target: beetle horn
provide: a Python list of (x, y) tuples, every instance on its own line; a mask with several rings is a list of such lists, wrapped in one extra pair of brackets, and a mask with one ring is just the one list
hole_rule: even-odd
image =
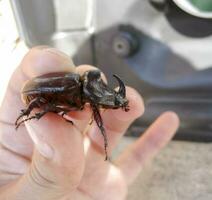
[(113, 76), (116, 78), (119, 84), (119, 89), (118, 94), (119, 94), (123, 97), (125, 98), (126, 96), (126, 90), (125, 86), (123, 82), (118, 76), (114, 74)]

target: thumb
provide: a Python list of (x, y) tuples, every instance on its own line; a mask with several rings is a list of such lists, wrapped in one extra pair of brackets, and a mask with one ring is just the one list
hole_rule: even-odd
[[(79, 184), (83, 173), (84, 165), (84, 158), (82, 136), (80, 132), (72, 125), (66, 122), (61, 118), (54, 114), (48, 114), (42, 118), (38, 121), (31, 121), (26, 123), (26, 127), (31, 137), (35, 144), (35, 150), (32, 159), (32, 163), (30, 168), (20, 181), (19, 183), (22, 191), (26, 191), (25, 195), (25, 199), (38, 200), (36, 199), (43, 200), (58, 199), (69, 194), (74, 191)], [(30, 195), (34, 194), (33, 197)]]

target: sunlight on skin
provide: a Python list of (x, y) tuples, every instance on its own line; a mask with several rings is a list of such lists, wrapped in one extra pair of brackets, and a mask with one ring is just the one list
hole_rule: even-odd
[(84, 151), (85, 157), (88, 153), (89, 149), (91, 145), (91, 143), (90, 139), (87, 138), (89, 137), (85, 137), (84, 142)]

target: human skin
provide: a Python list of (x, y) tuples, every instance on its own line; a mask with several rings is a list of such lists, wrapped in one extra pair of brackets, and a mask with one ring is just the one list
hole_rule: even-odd
[[(11, 77), (3, 102), (0, 109), (0, 140), (1, 144), (0, 149), (0, 199), (9, 200), (97, 200), (125, 200), (129, 186), (134, 181), (146, 163), (150, 162), (155, 155), (168, 143), (175, 133), (179, 125), (179, 120), (176, 114), (170, 111), (164, 113), (148, 128), (146, 132), (120, 154), (115, 160), (105, 161), (105, 159), (103, 139), (94, 121), (91, 125), (88, 125), (92, 115), (91, 108), (87, 105), (83, 111), (77, 111), (71, 112), (68, 116), (74, 123), (74, 125), (68, 123), (57, 114), (49, 113), (39, 120), (32, 120), (27, 122), (19, 127), (18, 131), (15, 130), (14, 123), (22, 108), (26, 108), (21, 99), (20, 92), (24, 82), (34, 77), (48, 73), (62, 71), (73, 72), (81, 74), (86, 71), (92, 69), (96, 69), (92, 66), (84, 65), (75, 68), (69, 57), (51, 48), (42, 46), (31, 49), (24, 58)], [(132, 87), (127, 87), (127, 97), (129, 100), (130, 111), (125, 113), (122, 109), (114, 110), (105, 110), (102, 114), (104, 124), (108, 138), (108, 151), (110, 155), (131, 123), (142, 115), (144, 111), (144, 105), (141, 97)], [(33, 112), (39, 112), (38, 109)], [(102, 75), (105, 80), (107, 79)]]

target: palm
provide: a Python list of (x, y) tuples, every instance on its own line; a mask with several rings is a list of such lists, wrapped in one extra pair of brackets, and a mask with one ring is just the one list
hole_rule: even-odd
[[(13, 125), (20, 111), (24, 106), (20, 97), (20, 90), (24, 82), (32, 77), (51, 72), (60, 71), (72, 71), (76, 69), (70, 68), (70, 61), (66, 58), (60, 56), (46, 51), (46, 55), (42, 60), (38, 58), (43, 50), (38, 48), (32, 50), (24, 59), (20, 66), (13, 75), (9, 84), (7, 92), (0, 111), (0, 131), (1, 135), (0, 164), (0, 185), (2, 188), (6, 187), (10, 191), (16, 191), (16, 196), (28, 196), (27, 192), (21, 193), (26, 190), (30, 192), (35, 190), (39, 190), (40, 197), (34, 196), (30, 193), (30, 199), (47, 199), (45, 195), (53, 190), (48, 185), (54, 183), (54, 188), (53, 193), (57, 194), (67, 193), (65, 199), (86, 199), (100, 199), (104, 200), (113, 199), (124, 199), (127, 193), (127, 187), (136, 177), (145, 162), (149, 161), (172, 137), (178, 126), (178, 120), (175, 114), (168, 112), (164, 114), (149, 128), (145, 134), (129, 147), (112, 163), (108, 161), (104, 161), (103, 139), (94, 122), (88, 130), (87, 125), (90, 119), (92, 111), (87, 106), (83, 112), (72, 112), (69, 116), (74, 122), (74, 126), (66, 122), (58, 116), (54, 114), (48, 114), (38, 121), (33, 120), (20, 127), (16, 133)], [(143, 113), (144, 109), (142, 99), (135, 90), (127, 87), (127, 97), (130, 103), (130, 110), (127, 114), (121, 110), (108, 110), (102, 113), (102, 115), (108, 138), (109, 146), (108, 152), (111, 153), (130, 124)], [(53, 160), (44, 159), (41, 155), (43, 153), (39, 149), (46, 145), (38, 145), (40, 140), (49, 143), (55, 150)], [(7, 194), (7, 190), (0, 190), (0, 199), (17, 199), (9, 196), (14, 192)], [(94, 67), (86, 66), (82, 66), (77, 68), (75, 72), (81, 73)], [(51, 66), (43, 68), (44, 62), (49, 62)], [(32, 188), (27, 187), (32, 183)], [(29, 182), (30, 179), (33, 183)]]

